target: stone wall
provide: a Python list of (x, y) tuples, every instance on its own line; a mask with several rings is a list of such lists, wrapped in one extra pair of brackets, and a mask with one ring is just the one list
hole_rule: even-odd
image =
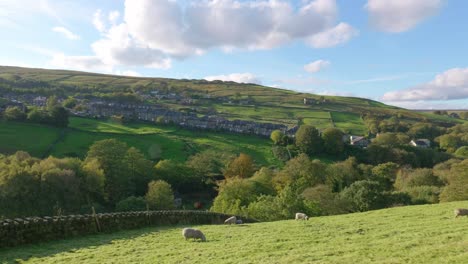
[[(108, 213), (92, 215), (74, 215), (51, 217), (32, 217), (0, 220), (0, 247), (10, 247), (30, 243), (60, 239), (91, 234), (95, 234), (103, 232), (107, 233), (121, 230), (139, 228), (149, 226), (172, 225), (222, 224), (226, 218), (230, 217), (231, 215), (202, 211), (143, 211), (139, 212)], [(253, 220), (243, 219), (244, 223), (253, 222)]]

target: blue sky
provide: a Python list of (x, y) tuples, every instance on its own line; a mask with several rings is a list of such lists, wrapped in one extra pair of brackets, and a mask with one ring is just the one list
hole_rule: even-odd
[(265, 0), (204, 0), (192, 1), (158, 0), (96, 1), (38, 0), (1, 0), (0, 5), (0, 27), (3, 37), (0, 43), (0, 65), (13, 65), (29, 67), (69, 69), (125, 75), (216, 80), (217, 79), (260, 83), (264, 85), (320, 94), (365, 97), (408, 108), (449, 108), (468, 109), (468, 17), (468, 1), (456, 0)]

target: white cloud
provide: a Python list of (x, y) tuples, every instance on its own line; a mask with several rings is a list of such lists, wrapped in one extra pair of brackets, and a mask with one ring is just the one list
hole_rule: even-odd
[(71, 40), (76, 40), (80, 39), (80, 36), (77, 35), (72, 32), (64, 27), (55, 27), (51, 29), (55, 32), (56, 32), (60, 33), (67, 38)]
[(214, 48), (231, 51), (235, 49), (270, 49), (295, 40), (306, 40), (320, 33), (331, 30), (326, 36), (326, 44), (317, 44), (323, 46), (332, 46), (346, 41), (355, 35), (355, 30), (347, 24), (341, 23), (334, 27), (337, 17), (337, 8), (335, 0), (326, 0), (304, 1), (302, 5), (296, 8), (288, 1), (268, 1), (264, 0), (254, 1), (218, 0), (194, 1), (183, 7), (175, 1), (165, 0), (126, 0), (125, 5), (125, 21), (129, 29), (129, 34), (140, 42), (147, 44), (149, 48), (159, 50), (174, 57), (183, 57), (202, 53), (209, 49)]
[(386, 101), (407, 101), (430, 100), (452, 100), (468, 98), (468, 68), (452, 68), (436, 76), (435, 79), (427, 83), (423, 84), (403, 90), (385, 93), (381, 100)]
[(143, 77), (141, 76), (143, 75), (138, 72), (131, 70), (126, 70), (122, 71), (114, 71), (113, 74), (125, 76), (139, 77)]
[(339, 45), (348, 42), (352, 38), (359, 35), (359, 31), (348, 24), (343, 22), (332, 28), (309, 37), (307, 41), (312, 47), (317, 48), (327, 48)]
[(465, 102), (461, 101), (456, 102), (452, 101), (448, 102), (449, 101), (388, 101), (384, 103), (390, 105), (391, 105), (408, 109), (426, 109), (430, 110), (434, 109), (468, 109), (468, 104), (465, 100)]
[(92, 48), (98, 58), (101, 59), (104, 64), (116, 66), (116, 65), (135, 66), (143, 66), (153, 68), (159, 68), (166, 69), (171, 67), (171, 60), (159, 50), (151, 49), (147, 45), (138, 42), (129, 35), (126, 23), (112, 27), (109, 31), (104, 34), (104, 38), (92, 44)]
[(67, 56), (61, 53), (58, 53), (54, 55), (49, 63), (51, 66), (62, 69), (68, 69), (84, 71), (90, 71), (111, 72), (113, 68), (106, 65), (98, 58), (94, 56)]
[(261, 84), (261, 82), (259, 78), (253, 74), (251, 73), (235, 73), (227, 75), (209, 76), (208, 76), (203, 79), (210, 81), (220, 80), (223, 81), (231, 81), (239, 83), (250, 83)]
[(354, 93), (342, 91), (326, 90), (322, 90), (324, 91), (319, 91), (315, 93), (319, 95), (332, 96), (339, 96), (352, 97), (356, 97), (356, 95)]
[(118, 11), (114, 10), (114, 11), (109, 12), (108, 17), (109, 22), (113, 25), (117, 24), (117, 21), (120, 17), (120, 13)]
[(323, 60), (317, 60), (315, 61), (310, 63), (304, 66), (304, 70), (311, 73), (314, 73), (319, 71), (326, 67), (327, 67), (331, 64), (329, 61)]
[(106, 30), (106, 26), (103, 17), (102, 12), (99, 8), (94, 14), (93, 17), (93, 21), (92, 21), (94, 26), (99, 32), (103, 32)]
[(107, 13), (97, 9), (93, 17), (93, 24), (102, 37), (91, 45), (94, 54), (90, 56), (99, 59), (101, 63), (110, 67), (125, 66), (140, 66), (166, 69), (170, 67), (172, 59), (183, 59), (190, 56), (203, 54), (212, 49), (217, 49), (229, 52), (236, 50), (270, 49), (295, 41), (309, 41), (317, 36), (315, 47), (329, 47), (345, 42), (356, 34), (356, 30), (344, 23), (337, 24), (338, 11), (335, 0), (315, 0), (303, 1), (298, 6), (286, 0), (219, 0), (189, 1), (183, 4), (173, 0), (125, 0), (122, 22), (118, 10)]
[(444, 0), (369, 0), (365, 6), (369, 14), (370, 23), (378, 29), (382, 31), (397, 33), (409, 30), (424, 20), (437, 13), (438, 10), (442, 7)]

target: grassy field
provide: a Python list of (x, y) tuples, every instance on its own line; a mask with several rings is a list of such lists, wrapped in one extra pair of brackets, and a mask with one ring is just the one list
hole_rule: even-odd
[(43, 155), (51, 144), (59, 137), (60, 130), (56, 128), (34, 124), (16, 123), (0, 121), (0, 153), (12, 153), (18, 150), (23, 150), (28, 151), (31, 155), (39, 157)]
[(331, 116), (336, 127), (347, 133), (349, 133), (355, 135), (364, 135), (367, 131), (367, 129), (363, 121), (358, 114), (351, 113), (335, 112), (331, 112)]
[[(158, 145), (162, 150), (162, 158), (183, 161), (193, 154), (197, 152), (209, 149), (231, 153), (236, 155), (242, 152), (251, 155), (259, 165), (276, 165), (280, 162), (273, 157), (271, 150), (271, 140), (260, 137), (186, 130), (175, 127), (159, 126), (143, 123), (134, 123), (125, 125), (99, 120), (71, 117), (69, 128), (65, 130), (47, 126), (24, 123), (0, 122), (0, 153), (12, 153), (18, 150), (24, 150), (39, 158), (49, 154), (59, 157), (70, 156), (84, 157), (89, 148), (95, 141), (110, 138), (115, 138), (139, 149), (146, 155), (152, 145)], [(52, 146), (52, 142), (58, 142)]]
[(468, 255), (468, 217), (454, 218), (453, 208), (468, 207), (468, 201), (441, 204), (403, 207), (346, 215), (312, 218), (308, 221), (297, 221), (293, 220), (232, 226), (197, 226), (207, 237), (207, 243), (185, 241), (181, 235), (182, 226), (176, 227), (157, 227), (93, 236), (0, 250), (0, 263), (426, 263), (467, 263)]

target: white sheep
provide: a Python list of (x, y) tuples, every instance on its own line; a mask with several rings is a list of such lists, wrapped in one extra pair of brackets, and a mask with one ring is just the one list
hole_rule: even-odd
[(243, 221), (241, 219), (237, 219), (239, 220), (236, 220), (236, 224), (243, 224)]
[(309, 218), (306, 214), (302, 213), (296, 213), (295, 216), (295, 220), (308, 220)]
[(236, 216), (231, 216), (233, 217), (230, 217), (224, 221), (224, 224), (236, 224), (237, 219)]
[(460, 209), (455, 209), (454, 211), (455, 217), (462, 216), (468, 216), (468, 209), (464, 209), (458, 208)]
[(203, 233), (199, 230), (191, 228), (184, 228), (182, 231), (182, 235), (184, 236), (186, 240), (191, 238), (194, 239), (199, 239), (203, 242), (207, 241)]

